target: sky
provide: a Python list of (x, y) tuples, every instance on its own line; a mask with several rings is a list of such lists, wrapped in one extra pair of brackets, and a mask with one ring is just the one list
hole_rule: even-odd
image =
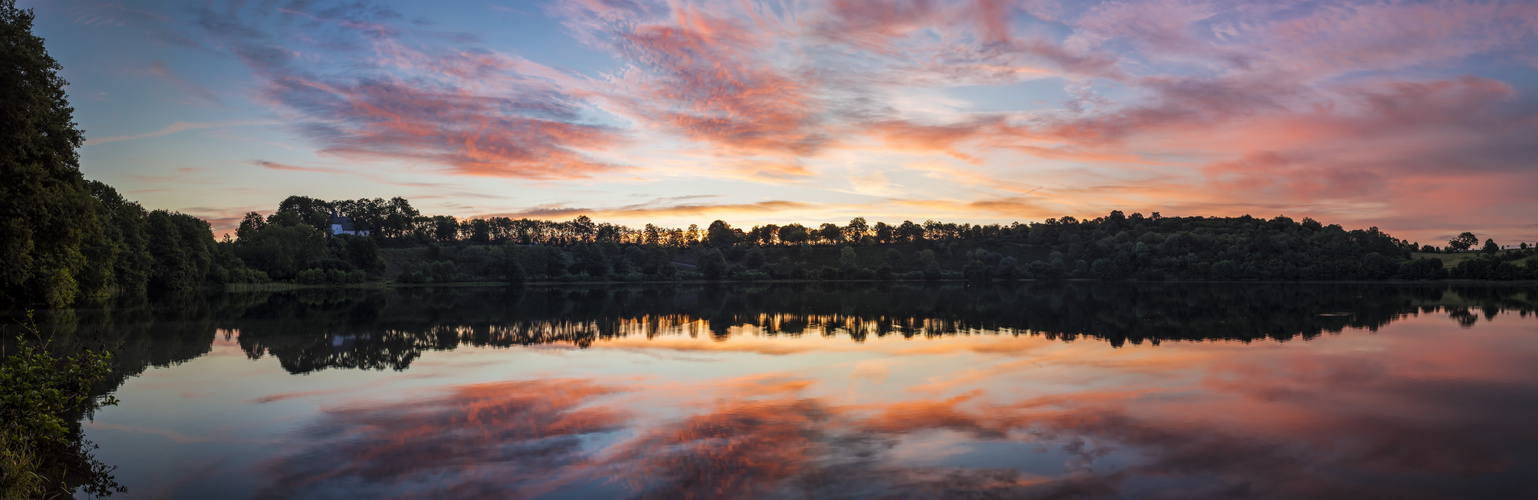
[(231, 230), (245, 211), (269, 213), (289, 194), (335, 199), (407, 197), (422, 213), (568, 220), (584, 213), (601, 222), (679, 227), (721, 219), (743, 228), (763, 223), (927, 220), (980, 223), (1032, 222), (1067, 215), (1088, 219), (1116, 210), (1173, 216), (1311, 217), (1351, 228), (1378, 227), (1400, 238), (1439, 245), (1464, 230), (1508, 244), (1538, 240), (1538, 3), (1515, 1), (1129, 1), (977, 0), (693, 1), (605, 0), (429, 2), (167, 1), (110, 2), (21, 0), (38, 14), (35, 29), (62, 67), (77, 121), (86, 134), (80, 168), (151, 209), (178, 210), (211, 220), (217, 235)]

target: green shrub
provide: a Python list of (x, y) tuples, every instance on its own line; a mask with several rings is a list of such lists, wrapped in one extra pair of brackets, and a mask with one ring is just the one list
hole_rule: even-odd
[(458, 278), (458, 269), (454, 262), (444, 260), (432, 263), (429, 267), (430, 280), (434, 283), (447, 283), (456, 281)]
[(307, 269), (297, 273), (295, 280), (298, 284), (315, 285), (325, 284), (327, 280), (327, 271), (320, 269)]
[[(18, 334), (15, 352), (8, 352), (0, 366), (0, 431), (0, 493), (6, 498), (27, 498), (70, 497), (77, 488), (93, 496), (105, 496), (125, 490), (108, 473), (113, 469), (94, 460), (87, 451), (90, 445), (71, 429), (72, 421), (83, 413), (99, 407), (117, 405), (114, 396), (93, 397), (90, 392), (93, 385), (107, 378), (111, 373), (111, 352), (103, 346), (99, 351), (77, 349), (75, 354), (59, 357), (49, 352), (47, 342), (40, 346), (28, 341), (27, 336)], [(72, 485), (65, 481), (68, 473), (78, 483), (82, 471), (85, 475), (83, 484)], [(25, 329), (38, 336), (29, 312)]]

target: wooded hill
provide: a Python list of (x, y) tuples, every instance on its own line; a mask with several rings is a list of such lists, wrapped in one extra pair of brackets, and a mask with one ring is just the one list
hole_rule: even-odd
[[(797, 280), (1079, 279), (1160, 281), (1319, 280), (1535, 279), (1538, 266), (1533, 250), (1487, 251), (1448, 271), (1436, 258), (1412, 258), (1412, 253), (1437, 249), (1395, 238), (1374, 228), (1353, 231), (1308, 219), (1236, 217), (1170, 217), (1114, 212), (1087, 221), (1066, 217), (1034, 223), (979, 225), (936, 222), (870, 223), (859, 217), (844, 225), (763, 225), (744, 230), (717, 219), (704, 229), (648, 226), (642, 229), (595, 222), (584, 216), (565, 222), (497, 217), (459, 220), (451, 216), (421, 216), (406, 199), (328, 201), (294, 195), (271, 214), (248, 213), (234, 241), (221, 242), (213, 274), (227, 283), (273, 280), (320, 284), (375, 279), (409, 283), (560, 281)], [(334, 213), (348, 218), (369, 236), (327, 236)]]

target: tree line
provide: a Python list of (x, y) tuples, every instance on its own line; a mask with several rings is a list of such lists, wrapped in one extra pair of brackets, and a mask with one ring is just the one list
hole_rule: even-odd
[[(1458, 279), (1502, 280), (1538, 279), (1538, 249), (1500, 250), (1491, 240), (1478, 256), (1449, 269), (1437, 258), (1411, 254), (1428, 249), (1373, 228), (1350, 230), (1309, 219), (1236, 217), (1170, 217), (1113, 211), (1105, 216), (1082, 220), (1069, 216), (1032, 223), (978, 225), (932, 221), (870, 224), (858, 217), (843, 225), (766, 224), (743, 230), (718, 219), (704, 228), (664, 228), (649, 224), (640, 230), (578, 217), (566, 222), (498, 217), (464, 219), (423, 215), (404, 198), (329, 201), (303, 196), (288, 196), (271, 214), (247, 213), (235, 233), (215, 242), (207, 222), (176, 212), (145, 210), (102, 183), (82, 180), (100, 234), (81, 243), (82, 264), (72, 280), (78, 297), (110, 291), (185, 290), (205, 285), (281, 282), (320, 285), (386, 280), (404, 284), (501, 281), (841, 280), (965, 280), (1076, 279), (1164, 281)], [(335, 217), (347, 217), (364, 235), (333, 235)], [(70, 295), (57, 291), (32, 295), (51, 305), (69, 304)]]
[(115, 290), (138, 292), (150, 288), (189, 288), (203, 284), (212, 263), (214, 240), (207, 222), (185, 214), (162, 210), (147, 211), (103, 183), (85, 180), (80, 171), (77, 149), (83, 142), (83, 134), (74, 121), (58, 63), (44, 50), (43, 39), (31, 33), (33, 17), (30, 11), (16, 8), (13, 0), (0, 1), (0, 179), (0, 286), (0, 304), (40, 304), (58, 308), (85, 297), (101, 296)]
[[(59, 65), (31, 32), (32, 15), (7, 0), (1, 5), (4, 44), (0, 73), (0, 202), (0, 304), (59, 307), (112, 293), (189, 290), (210, 284), (266, 283), (341, 284), (377, 280), (424, 283), (452, 281), (758, 279), (1050, 279), (1157, 280), (1538, 279), (1538, 265), (1527, 248), (1504, 253), (1489, 239), (1484, 254), (1449, 271), (1435, 258), (1411, 258), (1411, 252), (1443, 250), (1394, 238), (1376, 228), (1349, 230), (1308, 219), (1236, 217), (1166, 217), (1117, 211), (1086, 221), (1069, 216), (1031, 223), (973, 225), (933, 221), (874, 222), (858, 217), (845, 224), (768, 224), (742, 229), (717, 219), (704, 227), (671, 228), (648, 224), (639, 229), (577, 217), (567, 222), (504, 217), (457, 218), (445, 215), (423, 215), (402, 197), (330, 201), (303, 196), (288, 196), (272, 214), (247, 213), (235, 234), (216, 241), (207, 221), (175, 211), (145, 209), (102, 182), (85, 180), (79, 169), (78, 147), (84, 142), (65, 93)], [(333, 217), (345, 217), (366, 236), (332, 235)], [(1445, 247), (1456, 252), (1471, 249), (1479, 238), (1466, 232)]]

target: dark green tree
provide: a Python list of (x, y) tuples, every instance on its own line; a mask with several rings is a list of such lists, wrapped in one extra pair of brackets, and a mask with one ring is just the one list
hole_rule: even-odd
[(149, 287), (162, 290), (189, 290), (202, 285), (211, 265), (214, 243), (211, 231), (206, 221), (182, 213), (157, 210), (148, 213), (146, 233), (149, 242), (148, 249), (153, 262), (149, 276)]
[(897, 227), (894, 232), (897, 240), (910, 242), (924, 240), (924, 231), (923, 227), (909, 220), (905, 220), (902, 224)]
[(857, 252), (851, 247), (846, 245), (841, 248), (839, 260), (840, 264), (840, 272), (846, 277), (852, 276), (861, 269)]
[(306, 224), (293, 219), (292, 224), (272, 223), (284, 219), (274, 216), (264, 228), (236, 242), (235, 253), (246, 265), (263, 272), (274, 279), (292, 279), (312, 261), (324, 255), (326, 243), (324, 234)]
[(968, 262), (963, 268), (963, 276), (969, 281), (986, 281), (991, 277), (988, 265), (981, 261), (975, 259)]
[(850, 241), (855, 243), (859, 243), (863, 237), (867, 235), (870, 229), (866, 220), (862, 217), (854, 217), (844, 229), (846, 238)]
[(379, 244), (374, 238), (350, 235), (343, 235), (338, 237), (343, 241), (346, 253), (347, 261), (359, 269), (365, 271), (374, 271), (379, 269), (382, 263), (379, 250)]
[(104, 238), (86, 246), (89, 265), (97, 270), (85, 274), (95, 281), (85, 287), (104, 291), (110, 288), (132, 293), (145, 291), (152, 261), (148, 251), (146, 229), (146, 213), (140, 205), (125, 199), (111, 187), (96, 181), (87, 181), (91, 194), (98, 202), (97, 208), (103, 222)]
[(829, 243), (836, 243), (844, 241), (844, 233), (842, 228), (832, 223), (823, 223), (817, 231), (817, 237), (822, 240)]
[(485, 219), (472, 219), (463, 223), (469, 225), (469, 229), (467, 233), (469, 242), (477, 244), (489, 244), (491, 239), (490, 230), (490, 223)]
[(609, 260), (596, 244), (580, 243), (572, 247), (572, 254), (577, 270), (594, 278), (604, 278), (610, 275), (611, 270)]
[(672, 262), (671, 257), (666, 249), (659, 246), (650, 246), (646, 252), (643, 270), (646, 274), (650, 274), (662, 279), (672, 279), (676, 272), (676, 267)]
[(763, 268), (765, 261), (765, 256), (763, 250), (755, 247), (750, 249), (745, 253), (744, 260), (744, 265), (749, 269), (757, 270)]
[(811, 238), (810, 231), (804, 226), (793, 223), (780, 227), (777, 233), (779, 240), (784, 243), (793, 245), (807, 242)]
[[(34, 16), (31, 10), (17, 9), (14, 0), (0, 0), (0, 264), (0, 302), (44, 303), (57, 308), (68, 304), (81, 295), (98, 291), (81, 289), (81, 273), (87, 270), (87, 257), (81, 249), (89, 245), (99, 245), (104, 235), (96, 207), (79, 170), (77, 148), (83, 143), (83, 133), (76, 126), (64, 87), (68, 84), (58, 74), (62, 67), (46, 52), (43, 39), (31, 33)], [(91, 280), (96, 287), (106, 285), (100, 276)]]
[(236, 232), (236, 237), (240, 239), (248, 238), (266, 226), (267, 222), (258, 212), (250, 212), (245, 215)]
[(512, 284), (522, 284), (527, 278), (526, 272), (519, 259), (515, 256), (510, 256), (503, 261), (502, 275), (505, 281)]
[(292, 214), (301, 222), (321, 232), (326, 233), (330, 232), (332, 212), (338, 209), (332, 202), (305, 196), (294, 195), (288, 197), (281, 202), (278, 208), (278, 212)]
[(730, 225), (721, 220), (715, 220), (706, 228), (706, 241), (710, 246), (723, 247), (732, 245), (738, 242), (736, 233), (732, 229)]
[(881, 243), (891, 243), (894, 238), (894, 228), (886, 223), (884, 222), (877, 222), (873, 229), (876, 242)]
[(725, 275), (726, 269), (726, 262), (724, 256), (719, 249), (711, 249), (703, 254), (700, 259), (699, 270), (706, 279), (715, 280), (721, 279)]
[(1473, 232), (1463, 232), (1456, 238), (1449, 240), (1448, 245), (1449, 247), (1458, 251), (1466, 251), (1468, 250), (1478, 243), (1478, 238)]
[(459, 227), (455, 216), (432, 216), (432, 235), (435, 240), (439, 242), (449, 242), (458, 240)]

